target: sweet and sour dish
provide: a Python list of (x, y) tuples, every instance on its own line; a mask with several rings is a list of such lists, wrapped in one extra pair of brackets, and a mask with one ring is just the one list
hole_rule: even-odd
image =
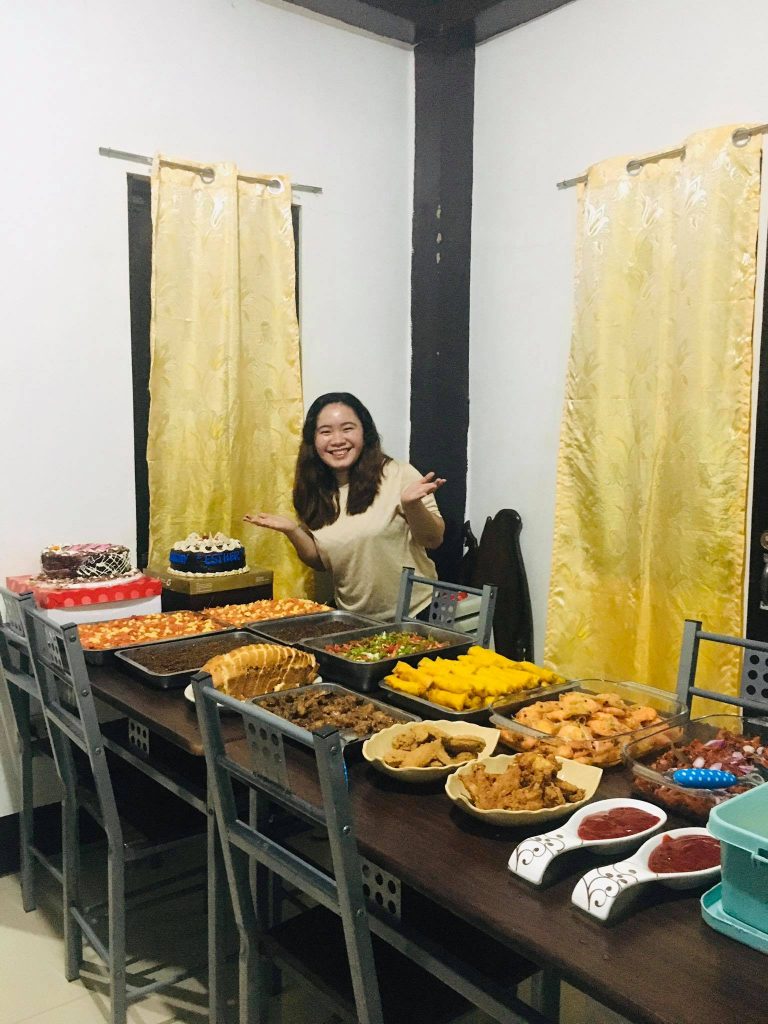
[(533, 752), (522, 754), (515, 758), (502, 773), (496, 774), (487, 771), (485, 765), (479, 764), (462, 773), (461, 780), (473, 804), (481, 810), (499, 810), (526, 811), (557, 807), (577, 802), (585, 798), (585, 790), (557, 777), (562, 765), (554, 757)]

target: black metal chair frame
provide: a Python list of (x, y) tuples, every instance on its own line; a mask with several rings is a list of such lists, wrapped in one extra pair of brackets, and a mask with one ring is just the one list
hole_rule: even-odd
[[(768, 643), (724, 635), (705, 632), (699, 620), (685, 620), (677, 680), (677, 698), (690, 709), (694, 697), (702, 697), (747, 710), (768, 715)], [(701, 640), (740, 648), (744, 651), (739, 696), (730, 695), (697, 687), (695, 681)]]
[(479, 596), (481, 600), (476, 637), (477, 645), (487, 648), (490, 644), (497, 593), (497, 587), (486, 585), (479, 589), (460, 584), (438, 581), (417, 575), (412, 567), (404, 567), (402, 571), (395, 619), (396, 623), (420, 621), (409, 617), (408, 612), (410, 608), (412, 591), (414, 584), (422, 584), (432, 587), (432, 598), (429, 608), (429, 623), (437, 627), (448, 629), (455, 629), (456, 613), (460, 606), (459, 594)]
[[(167, 978), (140, 985), (129, 984), (126, 967), (126, 865), (147, 860), (189, 841), (190, 837), (158, 843), (127, 844), (106, 756), (109, 741), (102, 735), (84, 656), (75, 624), (60, 626), (38, 610), (24, 606), (30, 651), (40, 686), (40, 695), (56, 766), (64, 789), (62, 808), (62, 874), (64, 910), (65, 977), (71, 981), (80, 977), (84, 936), (108, 969), (110, 993), (110, 1024), (125, 1024), (128, 1006), (165, 987), (172, 986), (190, 975), (186, 969)], [(108, 846), (107, 912), (108, 938), (104, 944), (89, 919), (80, 899), (80, 858), (78, 828), (78, 808), (84, 809), (105, 832)], [(85, 788), (79, 781), (76, 759), (78, 749), (88, 758), (94, 788)], [(144, 897), (146, 890), (129, 895)], [(156, 899), (168, 898), (158, 891)]]
[(5, 611), (0, 617), (0, 662), (8, 687), (8, 695), (19, 740), (19, 771), (20, 775), (19, 844), (20, 877), (23, 909), (28, 912), (36, 909), (35, 876), (35, 864), (40, 864), (61, 884), (63, 880), (61, 870), (35, 844), (34, 806), (35, 794), (33, 762), (37, 756), (54, 761), (46, 728), (39, 735), (34, 728), (33, 702), (40, 703), (40, 691), (30, 654), (24, 609), (33, 606), (34, 600), (31, 592), (20, 595), (0, 586), (0, 595)]
[[(357, 846), (341, 736), (329, 726), (310, 734), (254, 704), (238, 701), (215, 690), (207, 673), (199, 673), (192, 681), (206, 755), (210, 783), (240, 942), (239, 975), (240, 1024), (252, 1024), (266, 1020), (266, 1002), (269, 994), (272, 963), (266, 951), (280, 960), (280, 951), (269, 944), (272, 915), (271, 897), (274, 875), (341, 918), (357, 1016), (360, 1024), (383, 1024), (382, 1005), (373, 956), (373, 934), (503, 1024), (545, 1024), (545, 1017), (519, 1000), (509, 988), (493, 982), (431, 938), (401, 923), (394, 925), (379, 911), (366, 903), (362, 862)], [(334, 874), (328, 874), (266, 831), (270, 808), (275, 804), (327, 831)], [(309, 749), (315, 758), (322, 797), (322, 808), (309, 804), (291, 789), (284, 742), (287, 738)], [(251, 771), (229, 757), (221, 732), (220, 711), (240, 714), (251, 755)], [(250, 792), (250, 814), (247, 822), (238, 816), (234, 783), (242, 783)], [(551, 990), (541, 1001), (556, 1012), (558, 1002)], [(514, 956), (507, 962), (510, 978)]]

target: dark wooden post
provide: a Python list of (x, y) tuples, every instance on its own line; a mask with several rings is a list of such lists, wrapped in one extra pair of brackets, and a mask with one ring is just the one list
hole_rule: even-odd
[(411, 314), (412, 318), (411, 419), (410, 459), (422, 471), (434, 470), (448, 481), (437, 497), (446, 522), (446, 538), (440, 550), (434, 554), (441, 580), (456, 581), (462, 549), (461, 533), (465, 515), (469, 410), (468, 386), (474, 76), (475, 56), (472, 26), (462, 26), (418, 44), (415, 50), (415, 152)]

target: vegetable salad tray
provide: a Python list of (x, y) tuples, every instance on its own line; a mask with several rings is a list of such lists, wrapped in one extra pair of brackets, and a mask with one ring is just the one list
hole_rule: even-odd
[[(380, 680), (392, 670), (398, 661), (415, 664), (423, 658), (439, 657), (453, 658), (468, 650), (473, 641), (464, 634), (442, 629), (417, 621), (407, 621), (322, 637), (314, 637), (303, 642), (302, 647), (316, 656), (324, 678), (347, 684), (353, 689), (363, 692), (369, 692), (377, 688)], [(343, 654), (327, 650), (331, 646), (354, 645), (396, 632), (436, 641), (441, 645), (429, 650), (419, 650), (414, 653), (399, 653), (403, 648), (396, 644), (389, 644), (387, 649), (379, 652), (380, 656), (372, 649), (375, 660), (367, 661), (357, 661)]]

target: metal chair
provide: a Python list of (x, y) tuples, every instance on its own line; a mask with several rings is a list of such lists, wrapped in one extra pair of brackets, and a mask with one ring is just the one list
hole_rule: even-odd
[[(173, 985), (191, 974), (183, 970), (164, 980), (138, 985), (129, 984), (126, 967), (126, 866), (148, 860), (204, 835), (204, 822), (200, 814), (160, 787), (137, 808), (130, 808), (129, 793), (116, 798), (107, 751), (110, 742), (102, 735), (83, 653), (75, 624), (60, 626), (38, 610), (24, 606), (30, 651), (40, 688), (40, 694), (58, 773), (64, 788), (62, 811), (65, 973), (68, 980), (75, 980), (81, 974), (83, 936), (108, 968), (111, 1003), (110, 1024), (126, 1024), (127, 1006), (164, 987)], [(83, 809), (104, 831), (108, 846), (107, 916), (108, 938), (104, 943), (86, 914), (94, 910), (81, 905), (78, 810)], [(79, 752), (86, 755), (89, 779), (83, 783)], [(190, 811), (186, 820), (179, 811)]]
[(454, 629), (460, 604), (459, 594), (479, 596), (481, 600), (476, 637), (476, 641), (479, 646), (488, 647), (490, 643), (497, 592), (497, 587), (486, 585), (479, 589), (459, 584), (443, 582), (416, 575), (412, 567), (403, 567), (395, 617), (395, 623), (420, 621), (410, 617), (407, 612), (410, 608), (412, 591), (414, 584), (429, 585), (432, 589), (432, 599), (429, 608), (428, 622), (435, 626), (447, 629)]
[[(724, 635), (708, 633), (702, 630), (702, 622), (695, 620), (685, 620), (677, 680), (677, 698), (690, 709), (694, 697), (706, 698), (747, 710), (768, 714), (768, 643)], [(744, 650), (739, 695), (733, 696), (697, 687), (695, 681), (701, 641), (715, 642)]]
[[(320, 1000), (348, 1020), (369, 1024), (424, 1024), (453, 1019), (474, 1004), (505, 1024), (544, 1024), (545, 1018), (516, 998), (516, 984), (538, 971), (534, 965), (496, 947), (480, 933), (430, 904), (417, 923), (399, 921), (399, 882), (393, 876), (361, 858), (357, 846), (342, 743), (338, 731), (326, 726), (311, 735), (254, 704), (237, 701), (213, 689), (208, 673), (199, 673), (192, 682), (205, 747), (209, 778), (240, 941), (239, 976), (240, 1024), (265, 1022), (273, 962), (294, 969)], [(270, 809), (276, 805), (327, 833), (332, 864), (330, 874), (270, 827)], [(311, 899), (316, 904), (284, 922), (274, 921), (272, 898), (275, 877)], [(220, 710), (239, 713), (243, 722), (250, 768), (234, 760), (223, 743)], [(251, 793), (248, 820), (238, 814), (235, 785), (242, 784)], [(287, 760), (285, 738), (301, 746)]]
[(43, 757), (52, 761), (52, 751), (42, 716), (38, 720), (33, 712), (40, 699), (40, 691), (30, 656), (24, 609), (34, 605), (32, 593), (20, 595), (0, 586), (2, 610), (0, 617), (0, 661), (19, 738), (20, 805), (19, 816), (20, 822), (19, 837), (20, 875), (23, 909), (28, 912), (36, 909), (35, 882), (35, 867), (36, 861), (61, 883), (62, 873), (35, 844), (34, 804), (35, 798), (33, 762), (36, 757)]

